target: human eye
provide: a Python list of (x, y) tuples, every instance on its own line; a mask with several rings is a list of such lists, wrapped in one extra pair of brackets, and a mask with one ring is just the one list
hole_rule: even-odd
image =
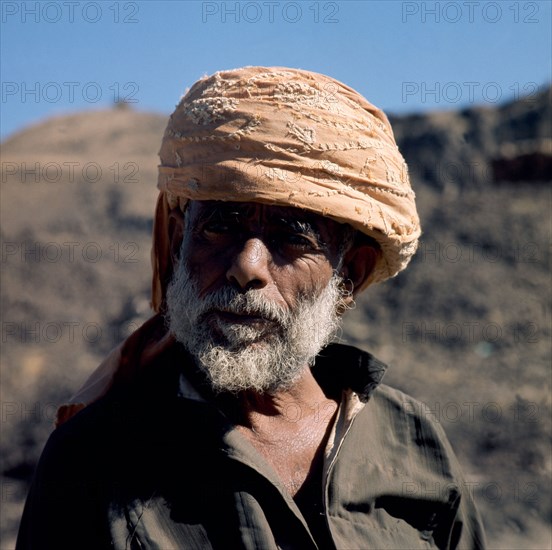
[(321, 250), (323, 246), (317, 231), (310, 223), (299, 220), (292, 220), (285, 218), (275, 220), (272, 232), (272, 240), (275, 247), (282, 249), (283, 252), (288, 251), (292, 254), (302, 254)]
[(306, 253), (317, 250), (320, 248), (316, 237), (307, 233), (292, 231), (280, 231), (272, 236), (273, 245), (283, 250), (288, 250), (294, 253)]
[(294, 233), (288, 233), (283, 237), (283, 241), (288, 245), (294, 247), (307, 249), (308, 248), (317, 248), (317, 243), (315, 238), (309, 235)]
[(230, 224), (222, 222), (210, 222), (205, 224), (202, 228), (202, 232), (206, 235), (221, 235), (230, 232)]
[(219, 238), (232, 235), (238, 233), (240, 228), (239, 221), (236, 216), (227, 216), (217, 215), (209, 218), (202, 223), (200, 229), (201, 234), (208, 238)]

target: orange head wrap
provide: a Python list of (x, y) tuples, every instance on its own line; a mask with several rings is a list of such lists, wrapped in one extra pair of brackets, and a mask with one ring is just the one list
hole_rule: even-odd
[(158, 187), (160, 192), (156, 211), (152, 257), (153, 273), (152, 305), (157, 312), (163, 308), (165, 292), (172, 275), (170, 259), (168, 220), (170, 210), (178, 206), (183, 207), (188, 200), (213, 200), (262, 203), (303, 208), (348, 224), (379, 242), (382, 252), (375, 269), (364, 286), (394, 276), (407, 265), (417, 246), (420, 227), (406, 165), (396, 145), (390, 125), (384, 113), (346, 85), (326, 76), (302, 70), (283, 68), (248, 67), (240, 69), (218, 72), (195, 83), (182, 99), (171, 116), (161, 144)]

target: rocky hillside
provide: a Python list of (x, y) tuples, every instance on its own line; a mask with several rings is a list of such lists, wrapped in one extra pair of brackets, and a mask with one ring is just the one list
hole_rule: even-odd
[[(493, 548), (550, 548), (550, 387), (550, 262), (551, 98), (549, 89), (537, 97), (491, 108), (392, 118), (399, 145), (406, 156), (418, 198), (424, 232), (420, 249), (407, 272), (366, 292), (345, 323), (342, 339), (366, 348), (391, 365), (386, 381), (421, 399), (446, 428), (464, 466), (467, 479), (478, 500)], [(56, 405), (74, 392), (106, 352), (149, 315), (149, 254), (158, 149), (166, 116), (118, 109), (77, 114), (50, 119), (13, 135), (2, 144), (1, 202), (2, 272), (2, 547), (11, 549), (28, 480), (50, 429)]]

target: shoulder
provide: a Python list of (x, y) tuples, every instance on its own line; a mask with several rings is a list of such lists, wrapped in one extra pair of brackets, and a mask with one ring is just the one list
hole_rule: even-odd
[[(166, 354), (145, 372), (135, 374), (133, 378), (113, 387), (102, 397), (86, 406), (56, 428), (49, 439), (45, 450), (78, 446), (88, 447), (105, 446), (111, 443), (115, 443), (127, 434), (132, 435), (139, 431), (145, 434), (148, 427), (166, 414), (165, 409), (171, 407), (178, 390), (178, 362)], [(126, 370), (134, 370), (131, 364)]]
[(438, 417), (431, 409), (428, 405), (405, 393), (400, 390), (384, 384), (380, 384), (375, 390), (371, 398), (372, 406), (380, 411), (380, 414), (386, 414), (391, 419), (400, 424), (405, 424), (419, 432), (420, 430), (434, 433), (436, 438), (446, 438), (444, 431)]
[(369, 480), (368, 496), (358, 501), (378, 500), (391, 516), (401, 518), (422, 530), (432, 531), (438, 547), (455, 548), (483, 548), (484, 539), (478, 514), (473, 502), (470, 486), (465, 481), (459, 464), (437, 416), (423, 403), (397, 389), (380, 384), (354, 419), (349, 431), (342, 441), (341, 466), (337, 473), (343, 476), (343, 484), (348, 479)]
[[(73, 548), (76, 540), (81, 540), (81, 548), (103, 548), (105, 539), (105, 504), (108, 498), (109, 482), (113, 478), (110, 460), (112, 445), (108, 429), (109, 423), (109, 408), (101, 401), (80, 412), (72, 419), (53, 431), (46, 444), (37, 466), (22, 517), (18, 540), (18, 549), (29, 548)], [(88, 533), (86, 542), (81, 539), (83, 531)]]
[(397, 389), (382, 383), (374, 392), (372, 398), (373, 406), (386, 415), (398, 426), (403, 425), (409, 428), (418, 437), (424, 434), (430, 436), (448, 443), (443, 427), (438, 417), (427, 404)]
[(386, 409), (389, 413), (399, 417), (404, 420), (420, 422), (429, 422), (431, 425), (437, 423), (437, 418), (431, 414), (429, 407), (424, 403), (396, 388), (381, 383), (375, 390), (372, 396), (372, 400), (375, 406)]
[(363, 410), (359, 414), (357, 429), (369, 436), (374, 445), (369, 453), (377, 455), (381, 461), (396, 470), (416, 478), (431, 474), (438, 474), (443, 480), (456, 481), (461, 477), (459, 465), (442, 425), (439, 420), (425, 404), (395, 388), (381, 384), (374, 391)]
[(35, 474), (35, 481), (42, 483), (72, 483), (79, 478), (83, 484), (87, 479), (100, 478), (104, 472), (116, 440), (113, 420), (115, 415), (113, 403), (108, 399), (103, 399), (85, 408), (65, 423), (54, 430), (50, 435), (43, 450)]

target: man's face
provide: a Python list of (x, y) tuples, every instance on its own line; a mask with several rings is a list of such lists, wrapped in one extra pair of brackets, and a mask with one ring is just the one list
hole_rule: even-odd
[(331, 338), (339, 324), (337, 310), (341, 299), (340, 278), (334, 274), (340, 266), (344, 228), (336, 222), (296, 209), (248, 203), (229, 203), (210, 201), (195, 201), (190, 204), (186, 214), (184, 235), (180, 251), (180, 260), (167, 297), (171, 331), (185, 344), (208, 374), (215, 389), (234, 391), (249, 389), (269, 391), (290, 385)]
[(338, 223), (314, 214), (307, 213), (299, 209), (263, 205), (252, 203), (228, 203), (213, 201), (193, 201), (186, 213), (186, 228), (181, 250), (181, 258), (199, 285), (200, 297), (230, 285), (242, 292), (251, 289), (262, 289), (265, 297), (287, 309), (293, 306), (300, 293), (316, 291), (326, 286), (339, 260), (339, 237), (342, 232)]

